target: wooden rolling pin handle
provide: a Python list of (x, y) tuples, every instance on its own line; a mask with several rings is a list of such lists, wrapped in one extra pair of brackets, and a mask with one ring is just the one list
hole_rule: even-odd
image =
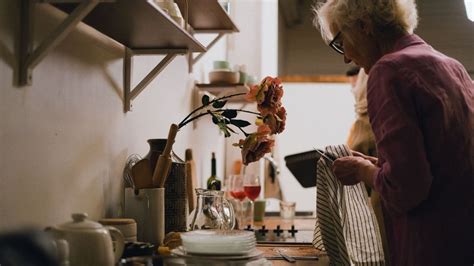
[(170, 154), (172, 149), (173, 144), (178, 130), (178, 126), (176, 124), (172, 124), (169, 130), (168, 137), (165, 148), (159, 158), (153, 173), (153, 185), (160, 187), (164, 187), (165, 182), (169, 172), (172, 163)]
[(178, 131), (178, 127), (176, 124), (172, 124), (170, 127), (166, 144), (165, 148), (162, 154), (165, 156), (169, 156), (171, 152), (173, 144), (174, 144), (176, 136)]

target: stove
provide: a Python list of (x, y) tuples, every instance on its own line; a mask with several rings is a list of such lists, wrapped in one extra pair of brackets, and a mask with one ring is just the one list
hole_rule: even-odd
[(278, 225), (272, 228), (267, 228), (264, 224), (260, 227), (256, 227), (252, 228), (249, 224), (245, 230), (255, 232), (256, 239), (258, 244), (274, 244), (283, 243), (281, 244), (311, 245), (313, 238), (313, 230), (305, 229), (298, 229), (292, 224), (290, 228)]

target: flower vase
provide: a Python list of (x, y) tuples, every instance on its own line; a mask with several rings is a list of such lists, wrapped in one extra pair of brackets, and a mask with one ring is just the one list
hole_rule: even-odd
[[(186, 187), (185, 162), (181, 159), (172, 151), (171, 154), (172, 162), (169, 174), (164, 186), (165, 190), (165, 233), (174, 232), (181, 232), (186, 231), (186, 222), (188, 211)], [(158, 159), (166, 145), (167, 139), (149, 139), (148, 141), (150, 149), (145, 158), (149, 159), (150, 165), (150, 169), (154, 170)]]

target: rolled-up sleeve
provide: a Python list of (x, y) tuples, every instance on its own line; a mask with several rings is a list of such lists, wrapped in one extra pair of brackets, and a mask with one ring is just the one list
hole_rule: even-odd
[(423, 135), (421, 131), (415, 103), (417, 98), (413, 96), (418, 86), (415, 78), (408, 73), (403, 73), (403, 70), (387, 63), (378, 64), (370, 73), (370, 79), (368, 85), (368, 109), (372, 127), (376, 138), (380, 169), (376, 173), (374, 177), (374, 188), (378, 191), (388, 210), (395, 213), (403, 213), (415, 208), (427, 198), (433, 178), (430, 169), (425, 150)]

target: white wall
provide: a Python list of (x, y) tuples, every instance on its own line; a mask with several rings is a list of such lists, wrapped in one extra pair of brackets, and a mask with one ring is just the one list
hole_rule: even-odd
[(320, 83), (315, 84), (307, 83), (284, 83), (285, 94), (283, 98), (283, 103), (287, 111), (287, 122), (285, 131), (278, 136), (279, 149), (281, 170), (280, 181), (285, 200), (297, 202), (296, 208), (300, 211), (315, 211), (315, 204), (316, 188), (303, 188), (298, 182), (285, 165), (284, 158), (285, 156), (301, 152), (309, 151), (315, 148), (323, 148), (328, 145), (346, 143), (349, 130), (355, 118), (354, 111), (354, 101), (349, 84), (342, 84)]
[[(17, 65), (17, 37), (19, 33), (19, 0), (0, 1), (0, 217), (0, 232), (28, 225), (41, 227), (68, 221), (72, 212), (86, 212), (94, 219), (119, 216), (123, 189), (122, 172), (127, 157), (134, 153), (144, 156), (148, 151), (147, 138), (166, 138), (170, 123), (176, 123), (191, 111), (193, 75), (188, 74), (186, 57), (179, 55), (133, 102), (133, 112), (123, 113), (122, 52), (91, 37), (82, 30), (75, 30), (33, 70), (33, 85), (19, 88), (13, 84)], [(179, 132), (174, 148), (177, 154), (183, 157), (185, 148), (193, 148), (199, 175), (207, 176), (210, 171), (210, 150), (216, 151), (220, 157), (224, 152), (223, 140), (216, 128), (205, 121), (200, 121), (195, 129), (190, 125)], [(59, 23), (40, 6), (35, 17), (36, 40), (40, 40)], [(159, 56), (144, 56), (136, 59), (134, 66), (134, 85), (158, 63)], [(217, 45), (200, 63), (205, 64), (225, 56), (225, 42)], [(224, 172), (221, 164), (219, 171)]]

